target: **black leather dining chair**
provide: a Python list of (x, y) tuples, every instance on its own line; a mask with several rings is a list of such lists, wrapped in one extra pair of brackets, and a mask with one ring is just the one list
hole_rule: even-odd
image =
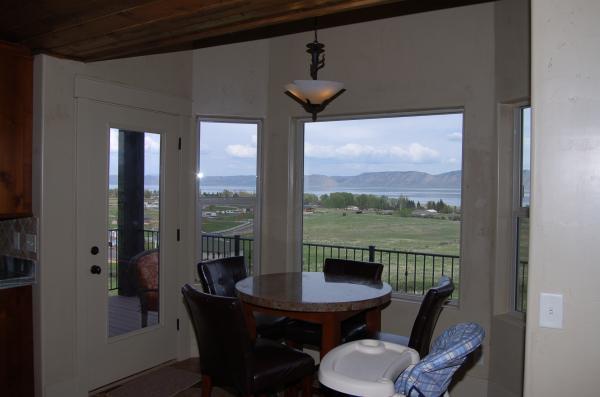
[[(247, 277), (245, 262), (244, 256), (233, 256), (204, 261), (197, 263), (199, 278), (205, 292), (216, 295), (230, 297), (236, 297), (235, 284), (239, 281)], [(262, 337), (274, 340), (279, 340), (283, 338), (285, 325), (288, 320), (284, 317), (278, 317), (270, 316), (260, 313), (254, 313), (256, 325), (257, 334)]]
[(314, 371), (314, 361), (309, 355), (292, 349), (280, 343), (261, 338), (252, 341), (245, 322), (240, 300), (236, 298), (204, 293), (187, 284), (181, 290), (191, 318), (199, 350), (202, 379), (202, 397), (210, 397), (213, 386), (232, 387), (239, 395), (248, 396), (265, 395), (302, 383), (303, 397), (310, 397), (312, 390), (312, 375)]
[[(383, 270), (383, 264), (372, 262), (365, 262), (345, 259), (331, 258), (326, 258), (323, 267), (323, 273), (327, 276), (345, 276), (359, 280), (375, 282), (381, 281), (381, 277)], [(285, 341), (291, 346), (300, 348), (306, 345), (320, 347), (322, 333), (321, 326), (318, 324), (297, 320), (289, 320), (285, 327)], [(364, 313), (360, 313), (342, 322), (341, 330), (342, 342), (346, 342), (351, 337), (353, 341), (367, 336), (367, 328)]]
[[(372, 335), (368, 335), (367, 338), (376, 339), (406, 346), (415, 349), (420, 355), (420, 357), (424, 357), (428, 354), (434, 330), (438, 319), (444, 305), (451, 296), (454, 290), (454, 285), (450, 277), (442, 276), (437, 285), (428, 290), (420, 306), (419, 311), (415, 320), (409, 337), (389, 333), (379, 332)], [(364, 336), (353, 337), (352, 335), (351, 340), (364, 339)]]

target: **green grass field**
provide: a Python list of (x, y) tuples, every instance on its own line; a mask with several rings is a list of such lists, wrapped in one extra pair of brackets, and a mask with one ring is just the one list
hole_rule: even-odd
[(366, 212), (362, 214), (357, 214), (350, 211), (331, 209), (320, 209), (313, 213), (304, 215), (304, 242), (361, 247), (367, 247), (373, 245), (380, 249), (384, 249), (454, 255), (459, 255), (460, 237), (460, 222), (440, 219), (409, 217), (401, 217), (397, 215), (381, 215), (374, 212)]
[[(447, 256), (458, 256), (460, 244), (460, 222), (443, 219), (412, 217), (402, 217), (398, 215), (384, 215), (369, 211), (359, 214), (354, 212), (335, 209), (319, 209), (315, 213), (305, 214), (303, 218), (304, 226), (303, 270), (308, 271), (321, 271), (324, 259), (328, 257), (353, 259), (365, 261), (369, 259), (368, 247), (373, 244), (376, 248), (374, 260), (384, 265), (383, 279), (392, 285), (394, 290), (405, 293), (421, 294), (437, 282), (441, 275), (451, 276), (457, 286), (453, 298), (458, 298), (458, 290), (460, 259)], [(362, 250), (350, 250), (331, 247), (311, 246), (306, 243), (363, 248)]]

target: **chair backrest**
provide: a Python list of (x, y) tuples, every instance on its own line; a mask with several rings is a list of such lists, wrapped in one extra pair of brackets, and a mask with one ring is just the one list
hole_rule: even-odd
[(198, 263), (198, 270), (200, 281), (205, 292), (216, 295), (232, 297), (236, 296), (235, 291), (235, 285), (238, 281), (247, 277), (247, 273), (245, 265), (245, 260), (243, 256), (236, 256), (204, 261)]
[(202, 374), (210, 376), (216, 385), (227, 385), (235, 387), (239, 391), (248, 390), (249, 384), (248, 369), (250, 364), (252, 344), (245, 322), (239, 298), (220, 296), (202, 292), (187, 284), (182, 289), (182, 293), (191, 318), (199, 350), (200, 362)]
[(433, 333), (443, 305), (449, 298), (454, 290), (454, 285), (451, 279), (443, 275), (439, 281), (437, 286), (429, 289), (422, 302), (418, 313), (413, 325), (409, 341), (408, 346), (418, 351), (421, 357), (425, 356), (429, 353), (429, 349)]
[(154, 249), (152, 250), (142, 251), (131, 259), (131, 263), (133, 267), (134, 277), (134, 284), (138, 295), (145, 294), (145, 300), (148, 310), (158, 310), (159, 267), (159, 259), (160, 261), (159, 249)]
[(461, 323), (449, 328), (433, 342), (430, 354), (425, 357), (416, 365), (408, 367), (400, 376), (395, 383), (397, 392), (408, 397), (437, 397), (446, 392), (454, 374), (466, 360), (467, 356), (480, 346), (485, 335), (483, 328), (475, 323)]
[(351, 276), (377, 282), (381, 281), (382, 271), (383, 273), (383, 264), (372, 262), (365, 262), (345, 259), (331, 258), (326, 258), (323, 267), (323, 272), (328, 275), (340, 275)]

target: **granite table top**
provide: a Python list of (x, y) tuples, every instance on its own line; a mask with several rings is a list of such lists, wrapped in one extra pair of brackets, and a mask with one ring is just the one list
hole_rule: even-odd
[(365, 310), (385, 304), (391, 299), (391, 286), (384, 282), (372, 282), (346, 276), (340, 276), (326, 275), (321, 272), (295, 272), (270, 274), (249, 277), (239, 281), (236, 285), (237, 294), (242, 301), (258, 306), (274, 309), (292, 311), (317, 312), (332, 312)]

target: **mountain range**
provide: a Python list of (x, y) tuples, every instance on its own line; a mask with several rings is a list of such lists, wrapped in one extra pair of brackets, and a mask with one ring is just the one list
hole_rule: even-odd
[[(331, 176), (314, 174), (304, 176), (304, 186), (306, 190), (332, 190), (336, 188), (348, 188), (352, 189), (367, 188), (378, 188), (382, 189), (395, 188), (461, 188), (461, 171), (452, 171), (435, 175), (417, 171), (385, 171), (383, 172), (370, 172), (352, 176)], [(202, 179), (202, 186), (216, 186), (249, 187), (255, 185), (255, 177), (251, 175), (238, 175), (234, 176), (207, 176)], [(147, 185), (158, 185), (158, 175), (145, 175), (145, 181)], [(529, 170), (525, 170), (523, 176), (525, 187), (529, 184), (530, 175)], [(117, 184), (117, 175), (110, 175), (110, 184)]]

